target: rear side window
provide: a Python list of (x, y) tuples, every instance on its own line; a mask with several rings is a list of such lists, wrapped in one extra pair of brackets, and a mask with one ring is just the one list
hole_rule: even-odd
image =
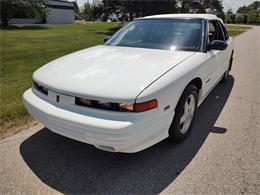
[(229, 39), (229, 36), (225, 27), (222, 22), (219, 22), (220, 25), (223, 31), (224, 35), (225, 41)]
[(217, 20), (211, 20), (213, 21), (209, 21), (208, 31), (209, 37), (209, 41), (212, 42), (214, 40), (226, 40), (226, 36), (225, 38), (222, 28), (220, 24)]

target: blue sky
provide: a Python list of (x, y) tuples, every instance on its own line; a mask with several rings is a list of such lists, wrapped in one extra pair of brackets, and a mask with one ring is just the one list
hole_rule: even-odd
[[(222, 0), (224, 7), (224, 11), (226, 11), (230, 8), (232, 8), (233, 12), (235, 12), (238, 8), (239, 7), (245, 5), (247, 5), (255, 1), (256, 0)], [(90, 2), (91, 2), (92, 4), (93, 0), (77, 0), (77, 1), (79, 5), (80, 6), (84, 4), (84, 3), (89, 1)]]

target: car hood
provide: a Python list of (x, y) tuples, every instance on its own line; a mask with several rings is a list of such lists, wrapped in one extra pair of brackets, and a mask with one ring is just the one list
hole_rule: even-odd
[(91, 48), (85, 49), (65, 56), (51, 62), (37, 70), (33, 76), (34, 80), (47, 87), (58, 92), (70, 95), (100, 100), (123, 102), (134, 102), (136, 97), (140, 93), (153, 82), (169, 70), (194, 54), (194, 52), (174, 51), (150, 49), (109, 46), (96, 46)]

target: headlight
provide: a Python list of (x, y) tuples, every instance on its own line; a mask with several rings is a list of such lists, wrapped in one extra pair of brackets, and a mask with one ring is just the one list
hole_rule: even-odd
[(119, 108), (123, 110), (130, 111), (134, 111), (134, 104), (128, 103), (121, 103), (123, 104), (119, 104)]
[(33, 82), (33, 87), (39, 91), (46, 95), (48, 95), (48, 89), (45, 87), (41, 85), (34, 81)]
[(129, 103), (116, 103), (104, 102), (100, 101), (92, 100), (76, 97), (75, 102), (76, 105), (84, 106), (89, 107), (100, 109), (116, 111), (129, 112), (142, 112), (150, 110), (155, 108), (159, 105), (157, 105), (157, 100), (155, 99), (150, 101), (139, 103), (133, 103), (135, 104)]

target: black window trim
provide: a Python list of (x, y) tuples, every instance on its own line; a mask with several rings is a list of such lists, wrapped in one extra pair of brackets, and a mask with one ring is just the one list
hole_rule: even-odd
[(221, 30), (224, 41), (226, 41), (226, 37), (221, 24), (219, 20), (217, 21), (219, 26)]
[(204, 36), (203, 51), (205, 53), (207, 53), (208, 49), (208, 43), (209, 45), (208, 40), (209, 33), (208, 30), (208, 24), (209, 26), (208, 20), (204, 19), (203, 18), (204, 28)]

